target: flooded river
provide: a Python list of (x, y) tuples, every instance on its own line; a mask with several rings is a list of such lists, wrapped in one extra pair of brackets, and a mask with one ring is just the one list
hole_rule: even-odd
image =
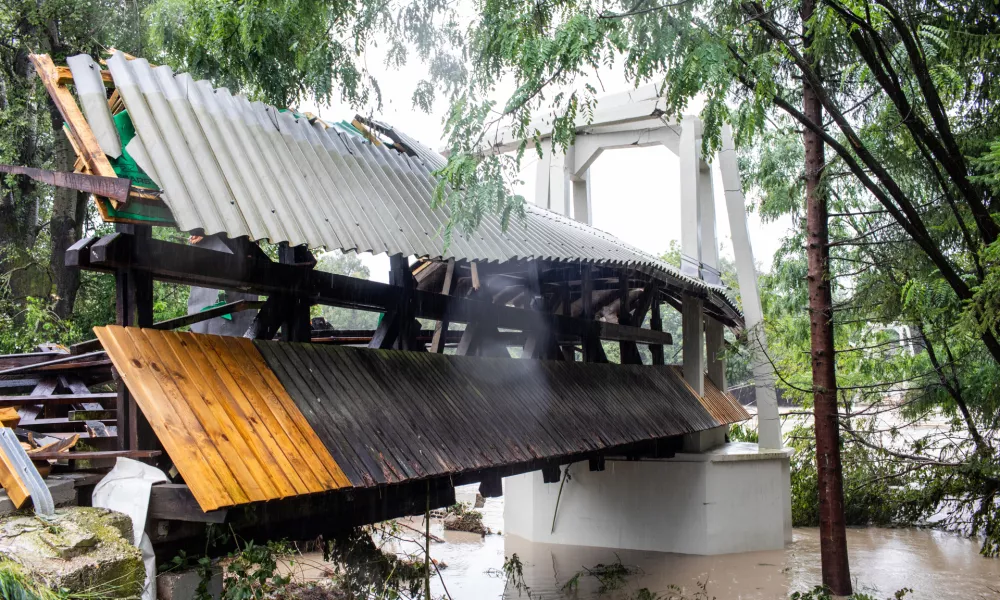
[[(515, 536), (495, 535), (481, 536), (444, 530), (440, 520), (433, 519), (430, 532), (445, 539), (445, 543), (431, 542), (431, 557), (448, 565), (441, 572), (452, 600), (480, 600), (519, 597), (515, 590), (504, 591), (504, 581), (499, 572), (506, 557), (516, 553), (524, 564), (524, 579), (534, 600), (585, 599), (619, 600), (631, 597), (642, 587), (656, 593), (666, 593), (672, 585), (681, 588), (690, 596), (701, 582), (707, 585), (707, 600), (787, 599), (791, 592), (808, 590), (820, 581), (819, 540), (817, 528), (795, 528), (793, 544), (783, 550), (706, 557), (674, 554), (531, 543)], [(982, 558), (974, 541), (932, 530), (867, 528), (847, 530), (852, 573), (856, 591), (869, 593), (878, 598), (888, 598), (898, 589), (911, 588), (915, 591), (908, 598), (932, 600), (942, 598), (1000, 600), (1000, 560)], [(561, 590), (578, 572), (601, 563), (610, 564), (618, 562), (634, 571), (620, 590), (602, 593), (595, 577), (582, 575), (575, 593)], [(503, 498), (486, 499), (483, 522), (494, 531), (503, 532)], [(302, 579), (321, 577), (322, 555), (304, 555), (296, 567)], [(475, 497), (474, 485), (458, 489), (458, 499), (468, 501)], [(397, 543), (396, 549), (416, 554), (422, 552), (416, 543)], [(444, 596), (441, 580), (431, 580), (435, 599)], [(423, 530), (420, 517), (406, 521), (410, 526)], [(404, 534), (416, 539), (420, 535), (405, 529)]]

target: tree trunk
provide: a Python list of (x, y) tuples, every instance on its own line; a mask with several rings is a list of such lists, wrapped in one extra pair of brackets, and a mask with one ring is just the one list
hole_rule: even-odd
[[(832, 300), (829, 269), (828, 211), (821, 178), (825, 162), (823, 140), (818, 134), (807, 129), (803, 133), (805, 156), (805, 171), (807, 218), (807, 246), (812, 375), (813, 379), (816, 450), (818, 476), (822, 574), (823, 584), (839, 595), (850, 595), (852, 591), (847, 553), (839, 433)], [(803, 112), (812, 122), (823, 123), (822, 105), (815, 91), (803, 78)], [(818, 73), (820, 65), (814, 63), (810, 49), (813, 41), (809, 28), (816, 0), (805, 0), (801, 8), (804, 48), (807, 58)]]
[[(12, 187), (0, 184), (0, 274), (4, 274), (30, 260), (29, 252), (34, 246), (38, 229), (39, 201), (35, 181), (27, 177), (16, 177)], [(38, 128), (35, 98), (24, 90), (29, 89), (35, 76), (33, 68), (28, 60), (26, 51), (18, 51), (12, 61), (13, 70), (8, 79), (6, 74), (0, 74), (0, 110), (18, 110), (23, 123), (17, 130), (16, 154), (10, 159), (13, 164), (36, 166), (38, 150)], [(31, 287), (25, 277), (11, 277), (9, 294), (16, 299), (23, 299)]]
[[(65, 251), (81, 237), (86, 208), (86, 195), (75, 190), (56, 187), (53, 190), (53, 205), (49, 224), (51, 244), (49, 267), (52, 277), (55, 300), (53, 311), (60, 319), (71, 316), (80, 284), (79, 270), (65, 266)], [(54, 156), (54, 166), (55, 171), (72, 172), (75, 155), (62, 130), (63, 120), (58, 110), (50, 99), (49, 109), (53, 132)]]

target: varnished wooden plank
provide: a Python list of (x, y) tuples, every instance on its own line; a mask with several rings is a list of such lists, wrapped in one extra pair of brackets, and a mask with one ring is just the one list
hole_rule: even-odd
[(198, 348), (182, 345), (177, 333), (172, 331), (158, 332), (144, 329), (148, 341), (157, 349), (159, 358), (165, 362), (168, 371), (173, 372), (177, 384), (189, 406), (199, 419), (219, 453), (225, 460), (235, 479), (251, 501), (265, 500), (274, 497), (275, 493), (271, 480), (258, 461), (252, 460), (253, 452), (225, 407), (226, 399), (216, 395), (210, 384), (206, 385), (206, 374), (196, 365), (205, 358), (197, 354)]
[(218, 342), (223, 342), (229, 347), (232, 354), (240, 359), (247, 368), (246, 373), (250, 387), (260, 398), (262, 410), (266, 409), (274, 419), (278, 428), (290, 440), (290, 446), (284, 449), (293, 463), (303, 462), (312, 474), (322, 489), (333, 489), (350, 485), (337, 463), (323, 445), (284, 388), (267, 366), (256, 347), (250, 340), (238, 338), (220, 338)]
[[(217, 488), (213, 508), (246, 502), (246, 496), (232, 480), (232, 475), (212, 445), (208, 435), (191, 412), (160, 363), (153, 348), (149, 347), (138, 328), (122, 328), (119, 338), (128, 340), (132, 345), (132, 351), (123, 355), (127, 362), (135, 359), (127, 357), (141, 357), (147, 367), (143, 372), (145, 379), (140, 381), (140, 386), (145, 389), (145, 397), (135, 392), (136, 401), (145, 400), (140, 406), (148, 418), (150, 409), (157, 410), (162, 409), (164, 414), (160, 418), (160, 428), (169, 436), (175, 433), (194, 453), (187, 458), (175, 459), (175, 465), (180, 469), (186, 467), (187, 472), (181, 472), (185, 479), (200, 487), (202, 481), (212, 482)], [(123, 378), (130, 391), (134, 389), (123, 373)], [(173, 450), (168, 449), (168, 454), (173, 455)]]
[(212, 402), (194, 386), (192, 375), (178, 363), (161, 335), (153, 330), (128, 328), (133, 339), (141, 338), (141, 343), (146, 345), (146, 355), (153, 358), (154, 373), (166, 395), (195, 434), (204, 436), (202, 452), (207, 461), (204, 466), (213, 470), (234, 500), (242, 503), (265, 497), (247, 469), (241, 454), (235, 451), (231, 440), (224, 432), (224, 426), (217, 421), (218, 415), (211, 406)]
[(11, 459), (0, 449), (0, 484), (7, 493), (15, 508), (20, 508), (25, 502), (30, 495), (29, 489), (21, 477)]
[[(153, 375), (151, 365), (146, 356), (142, 355), (125, 328), (118, 326), (109, 326), (95, 329), (98, 338), (111, 356), (119, 360), (118, 368), (122, 379), (135, 396), (145, 415), (155, 429), (162, 444), (179, 469), (187, 470), (187, 464), (204, 464), (200, 446), (204, 441), (191, 433), (170, 402), (163, 399), (164, 393)], [(234, 501), (223, 486), (216, 474), (208, 469), (187, 473), (200, 504), (207, 510), (233, 505)]]
[(240, 430), (244, 440), (251, 449), (252, 454), (246, 460), (256, 460), (266, 472), (272, 484), (274, 497), (285, 497), (296, 494), (296, 489), (285, 472), (293, 467), (286, 464), (284, 468), (279, 464), (283, 455), (275, 435), (267, 420), (259, 414), (254, 405), (248, 400), (245, 392), (234, 379), (227, 366), (218, 355), (216, 349), (202, 336), (190, 334), (179, 334), (190, 347), (197, 347), (199, 353), (193, 357), (205, 378), (218, 397), (225, 400), (224, 405), (231, 418)]
[(222, 381), (229, 393), (238, 398), (241, 405), (255, 417), (260, 425), (258, 436), (269, 436), (268, 440), (261, 439), (262, 451), (270, 456), (269, 468), (272, 472), (276, 483), (284, 496), (315, 491), (308, 484), (306, 479), (309, 473), (304, 461), (296, 460), (297, 450), (288, 438), (268, 407), (261, 397), (265, 392), (257, 388), (249, 377), (242, 357), (232, 352), (219, 336), (198, 336), (198, 342), (210, 358), (212, 364), (222, 376)]
[(254, 347), (269, 367), (268, 373), (278, 381), (287, 395), (294, 399), (296, 407), (319, 440), (322, 447), (326, 448), (336, 464), (343, 472), (350, 486), (361, 481), (361, 471), (357, 467), (354, 457), (335, 443), (326, 443), (330, 440), (340, 440), (337, 428), (338, 424), (314, 414), (313, 407), (307, 403), (300, 404), (301, 393), (296, 389), (294, 381), (284, 370), (279, 361), (274, 360), (273, 356), (276, 352), (277, 344), (262, 342), (255, 342)]

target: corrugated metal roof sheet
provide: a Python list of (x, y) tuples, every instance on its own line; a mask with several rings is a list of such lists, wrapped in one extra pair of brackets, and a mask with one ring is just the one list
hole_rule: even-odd
[(249, 339), (114, 326), (95, 328), (98, 337), (133, 396), (202, 509), (206, 511), (229, 506), (348, 487), (350, 483)]
[[(431, 210), (430, 205), (435, 182), (430, 173), (443, 164), (443, 157), (393, 128), (392, 132), (418, 155), (409, 156), (382, 145), (375, 145), (338, 128), (232, 94), (164, 66), (152, 67), (143, 59), (129, 60), (118, 52), (107, 62), (116, 86), (130, 114), (142, 146), (132, 154), (146, 158), (145, 171), (157, 174), (165, 201), (181, 229), (241, 236), (313, 247), (435, 257), (443, 256), (443, 231), (449, 214), (446, 208)], [(604, 232), (528, 204), (529, 217), (524, 225), (515, 223), (504, 233), (497, 218), (486, 214), (478, 231), (468, 235), (455, 235), (446, 257), (484, 261), (506, 261), (514, 259), (581, 260), (613, 265), (627, 265), (682, 286), (700, 289), (723, 298), (725, 289), (682, 274), (672, 266)]]
[(749, 418), (741, 406), (717, 390), (699, 399), (673, 367), (643, 366), (456, 356), (427, 353), (257, 341), (256, 346), (355, 487), (368, 486), (563, 457), (704, 430)]

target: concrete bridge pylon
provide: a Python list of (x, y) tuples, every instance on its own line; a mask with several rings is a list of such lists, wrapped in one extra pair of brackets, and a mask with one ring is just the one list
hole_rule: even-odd
[[(724, 125), (720, 151), (711, 157), (702, 153), (702, 121), (692, 114), (672, 123), (663, 118), (663, 102), (653, 84), (599, 99), (591, 121), (578, 121), (575, 142), (564, 150), (551, 147), (551, 133), (541, 135), (542, 149), (535, 180), (535, 204), (591, 226), (593, 222), (590, 168), (605, 150), (663, 145), (679, 157), (680, 172), (678, 191), (681, 225), (681, 273), (721, 287), (713, 168), (720, 171), (731, 234), (746, 333), (752, 350), (758, 425), (758, 444), (728, 444), (725, 429), (703, 432), (684, 439), (684, 451), (668, 459), (610, 462), (605, 471), (591, 472), (585, 463), (563, 467), (573, 472), (557, 510), (557, 485), (544, 483), (540, 472), (521, 475), (505, 480), (506, 531), (533, 541), (702, 554), (711, 554), (780, 548), (791, 539), (789, 452), (783, 448), (772, 364), (768, 359), (757, 273), (747, 223), (747, 213), (731, 127)], [(685, 295), (681, 306), (683, 329), (683, 378), (700, 396), (705, 394), (705, 378), (725, 391), (724, 325), (707, 314), (699, 297)], [(495, 152), (515, 150), (522, 141), (507, 133), (492, 147)], [(551, 132), (545, 123), (532, 123), (528, 131)]]

